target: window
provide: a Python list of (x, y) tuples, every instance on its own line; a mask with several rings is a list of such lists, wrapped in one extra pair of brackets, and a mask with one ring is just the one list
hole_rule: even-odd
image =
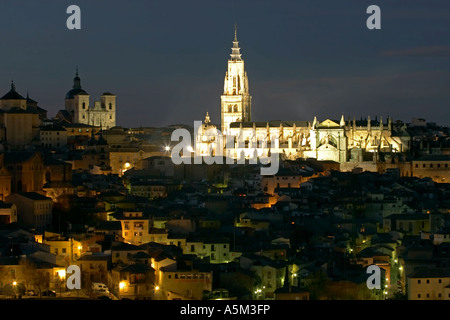
[(442, 279), (440, 279), (439, 278), (438, 283), (442, 283)]
[(418, 294), (418, 298), (421, 298), (421, 294)]
[(421, 280), (419, 279), (417, 283), (420, 284), (421, 284)]
[(426, 283), (429, 284), (430, 282), (429, 278), (428, 280), (427, 278)]

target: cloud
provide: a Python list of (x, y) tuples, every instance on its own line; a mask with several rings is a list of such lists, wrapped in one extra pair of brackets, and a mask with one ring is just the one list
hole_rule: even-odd
[(399, 57), (450, 57), (450, 46), (424, 46), (422, 47), (418, 47), (405, 49), (391, 50), (383, 51), (379, 54), (382, 56)]

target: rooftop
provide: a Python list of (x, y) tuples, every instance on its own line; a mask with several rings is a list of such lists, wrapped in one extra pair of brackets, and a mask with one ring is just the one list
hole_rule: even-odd
[(421, 268), (413, 272), (410, 276), (409, 274), (409, 278), (450, 278), (450, 268)]

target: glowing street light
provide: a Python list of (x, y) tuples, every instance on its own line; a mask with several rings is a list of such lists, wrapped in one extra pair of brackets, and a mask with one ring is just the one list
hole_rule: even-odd
[(64, 269), (57, 271), (60, 280), (59, 284), (60, 288), (60, 296), (62, 296), (62, 287), (63, 279), (64, 279), (66, 275), (66, 271)]
[(15, 282), (14, 280), (12, 284), (14, 287), (14, 298), (16, 298), (17, 284), (16, 280)]
[(61, 280), (64, 278), (65, 278), (66, 274), (66, 271), (63, 269), (58, 271), (58, 275)]

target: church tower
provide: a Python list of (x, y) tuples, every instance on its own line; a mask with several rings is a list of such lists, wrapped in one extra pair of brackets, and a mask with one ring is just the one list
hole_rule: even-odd
[(251, 121), (251, 97), (249, 94), (248, 78), (244, 68), (244, 61), (241, 57), (240, 49), (237, 38), (237, 30), (235, 27), (235, 32), (232, 50), (228, 64), (228, 69), (225, 76), (224, 85), (224, 91), (221, 97), (221, 132), (227, 135), (231, 122), (247, 122)]
[(73, 123), (83, 123), (88, 124), (88, 120), (89, 100), (90, 96), (81, 86), (81, 80), (78, 74), (78, 67), (75, 76), (73, 80), (73, 88), (67, 92), (65, 99), (65, 108), (70, 114)]

